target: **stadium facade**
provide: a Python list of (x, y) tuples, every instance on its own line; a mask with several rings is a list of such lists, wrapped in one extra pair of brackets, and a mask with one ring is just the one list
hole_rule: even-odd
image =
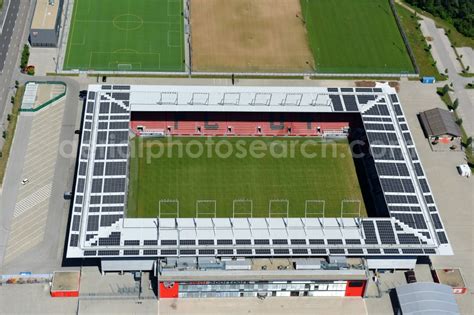
[[(452, 250), (397, 95), (394, 89), (383, 83), (372, 88), (272, 87), (230, 86), (192, 86), (90, 85), (85, 102), (67, 246), (66, 259), (96, 259), (104, 271), (129, 271), (154, 270), (158, 277), (161, 297), (196, 296), (242, 296), (257, 295), (263, 286), (269, 295), (361, 295), (367, 275), (366, 269), (404, 269), (413, 267), (418, 256), (451, 255)], [(356, 114), (363, 124), (363, 132), (355, 136), (367, 144), (359, 148), (366, 153), (362, 161), (366, 170), (367, 184), (377, 209), (374, 216), (366, 218), (291, 217), (275, 218), (127, 218), (126, 211), (128, 176), (129, 139), (133, 132), (158, 135), (177, 134), (173, 125), (163, 125), (158, 129), (148, 129), (133, 120), (132, 115), (171, 115), (180, 113), (247, 114), (330, 115), (337, 117), (336, 121), (349, 121)], [(346, 124), (339, 130), (322, 128), (316, 124), (311, 124), (307, 136), (329, 136), (346, 135)], [(236, 135), (231, 125), (221, 126), (223, 134)], [(204, 135), (206, 131), (199, 126), (187, 133)], [(295, 134), (289, 127), (276, 128), (287, 135)], [(266, 135), (258, 124), (255, 135)]]

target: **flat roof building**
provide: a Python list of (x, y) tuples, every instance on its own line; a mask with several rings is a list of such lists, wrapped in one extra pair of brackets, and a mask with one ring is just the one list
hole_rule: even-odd
[(63, 0), (37, 0), (34, 14), (30, 31), (30, 42), (32, 46), (56, 47), (58, 42), (61, 20)]

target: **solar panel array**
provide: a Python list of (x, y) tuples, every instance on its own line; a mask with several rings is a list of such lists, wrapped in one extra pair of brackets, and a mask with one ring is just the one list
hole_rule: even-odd
[[(71, 238), (76, 246), (80, 245), (78, 241), (81, 233), (79, 227), (81, 219), (86, 227), (86, 236), (83, 246), (92, 246), (96, 244), (100, 228), (109, 227), (116, 223), (123, 217), (125, 204), (128, 151), (128, 138), (130, 117), (129, 106), (130, 86), (121, 86), (122, 91), (115, 86), (112, 92), (89, 92), (85, 104), (85, 112), (82, 129), (82, 134), (79, 158), (79, 168), (76, 179), (74, 213), (72, 219)], [(109, 90), (108, 86), (103, 86), (103, 90)], [(99, 238), (99, 246), (104, 242)]]
[(216, 256), (259, 256), (392, 255), (438, 254), (439, 248), (438, 243), (448, 244), (447, 237), (397, 96), (391, 89), (373, 88), (315, 88), (329, 99), (331, 104), (323, 112), (360, 112), (383, 193), (391, 218), (278, 218), (160, 219), (139, 219), (140, 223), (124, 220), (127, 184), (130, 101), (133, 86), (101, 85), (89, 90), (84, 109), (84, 117), (69, 236), (68, 257), (159, 256), (193, 256), (197, 255)]
[[(443, 227), (438, 214), (430, 188), (417, 153), (416, 148), (397, 95), (392, 93), (385, 97), (380, 97), (375, 101), (363, 107), (361, 114), (373, 158), (390, 215), (405, 226), (411, 228), (418, 237), (413, 234), (409, 237), (404, 236), (405, 231), (399, 231), (398, 237), (403, 239), (403, 244), (417, 244), (426, 242), (433, 237), (438, 238), (441, 243), (446, 244), (447, 240), (438, 237), (439, 232), (443, 232)], [(436, 213), (436, 217), (430, 214)], [(430, 226), (435, 227), (430, 230)]]

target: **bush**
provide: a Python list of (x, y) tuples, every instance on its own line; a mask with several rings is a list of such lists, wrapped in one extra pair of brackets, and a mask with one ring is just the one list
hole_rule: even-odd
[(21, 59), (20, 69), (25, 69), (27, 67), (30, 54), (29, 47), (26, 43), (23, 48)]
[(459, 101), (460, 100), (456, 99), (455, 100), (451, 106), (451, 109), (455, 111), (456, 111), (459, 105)]

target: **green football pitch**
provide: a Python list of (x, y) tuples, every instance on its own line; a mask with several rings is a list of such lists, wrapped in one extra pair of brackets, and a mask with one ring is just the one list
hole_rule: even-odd
[(410, 59), (389, 4), (389, 0), (300, 0), (302, 8), (302, 18), (305, 22), (308, 33), (309, 41), (315, 59), (316, 71), (323, 73), (414, 73), (414, 68)]
[(172, 137), (174, 138), (136, 138), (131, 141), (131, 152), (127, 217), (134, 217), (224, 217), (341, 217), (341, 207), (344, 208), (342, 215), (347, 217), (366, 216), (366, 212), (354, 165), (347, 140), (342, 140), (327, 142), (313, 138), (212, 138), (213, 143), (206, 142), (207, 138)]
[(63, 69), (141, 71), (184, 71), (184, 24), (182, 15), (183, 7), (182, 0), (83, 0), (75, 0), (73, 14)]

